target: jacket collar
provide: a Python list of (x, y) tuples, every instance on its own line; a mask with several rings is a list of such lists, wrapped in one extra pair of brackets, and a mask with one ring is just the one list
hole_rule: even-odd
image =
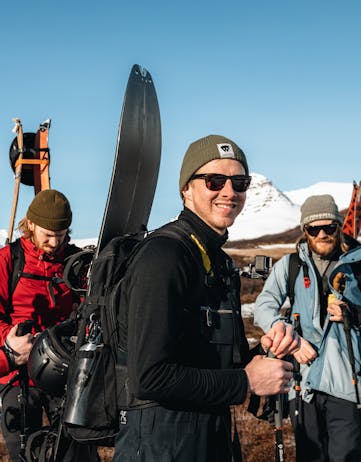
[(224, 235), (220, 235), (210, 227), (197, 215), (188, 208), (184, 207), (184, 208), (180, 215), (179, 214), (179, 219), (185, 221), (195, 228), (196, 233), (198, 233), (200, 238), (205, 246), (209, 249), (216, 250), (220, 248), (224, 245), (228, 238), (228, 230)]
[(35, 246), (31, 239), (27, 239), (21, 236), (21, 242), (23, 247), (26, 252), (28, 252), (38, 259), (42, 260), (51, 261), (61, 261), (64, 257), (65, 249), (70, 239), (69, 236), (66, 236), (62, 244), (58, 250), (53, 254), (49, 254)]

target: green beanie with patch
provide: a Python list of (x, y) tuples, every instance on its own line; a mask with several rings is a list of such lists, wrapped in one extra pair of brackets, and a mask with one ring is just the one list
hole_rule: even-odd
[(53, 189), (41, 191), (35, 196), (28, 209), (26, 217), (35, 224), (47, 230), (54, 231), (59, 231), (68, 229), (72, 221), (72, 213), (69, 201), (65, 196), (65, 195), (58, 191)]
[(183, 188), (188, 182), (191, 176), (200, 168), (205, 164), (216, 159), (234, 159), (240, 162), (243, 166), (245, 170), (245, 174), (248, 175), (249, 171), (247, 161), (244, 153), (236, 143), (225, 137), (220, 135), (209, 135), (190, 144), (184, 156), (180, 173), (179, 184), (179, 190), (182, 198), (182, 192)]

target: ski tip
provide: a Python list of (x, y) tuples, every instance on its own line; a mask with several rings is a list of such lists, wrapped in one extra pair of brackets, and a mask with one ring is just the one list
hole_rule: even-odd
[(40, 127), (46, 128), (50, 128), (51, 124), (51, 119), (49, 118), (47, 119), (43, 122), (40, 124)]

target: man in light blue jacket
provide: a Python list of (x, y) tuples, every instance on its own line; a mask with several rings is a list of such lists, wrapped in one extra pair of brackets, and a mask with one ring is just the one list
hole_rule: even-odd
[[(361, 425), (359, 404), (360, 384), (356, 385), (353, 381), (361, 370), (361, 344), (357, 306), (361, 309), (361, 289), (352, 265), (361, 260), (361, 248), (357, 242), (342, 233), (342, 219), (332, 196), (328, 195), (310, 196), (301, 207), (301, 228), (304, 234), (297, 245), (299, 271), (295, 281), (292, 297), (294, 305), (288, 310), (284, 310), (287, 297), (291, 294), (289, 279), (290, 271), (290, 255), (285, 256), (275, 264), (261, 294), (257, 298), (254, 316), (255, 323), (265, 331), (279, 322), (291, 323), (297, 321), (301, 337), (301, 349), (294, 354), (294, 358), (300, 365), (300, 376), (295, 378), (295, 385), (289, 394), (291, 419), (295, 434), (297, 462), (361, 461)], [(345, 308), (352, 314), (348, 346), (345, 331), (346, 325)], [(337, 291), (331, 284), (341, 273), (343, 283)], [(354, 355), (354, 374), (351, 367), (350, 353)]]

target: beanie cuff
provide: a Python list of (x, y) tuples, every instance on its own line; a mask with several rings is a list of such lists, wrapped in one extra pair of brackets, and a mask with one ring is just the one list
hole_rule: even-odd
[(69, 228), (72, 220), (72, 215), (70, 212), (70, 216), (65, 218), (48, 218), (37, 215), (33, 211), (29, 210), (27, 214), (27, 218), (35, 224), (45, 229), (52, 231), (59, 231), (64, 230)]
[(304, 218), (301, 228), (303, 229), (305, 225), (306, 225), (314, 221), (323, 220), (334, 220), (338, 222), (340, 224), (344, 223), (343, 222), (341, 215), (328, 212), (322, 212), (324, 213), (319, 213), (311, 215), (308, 216)]

